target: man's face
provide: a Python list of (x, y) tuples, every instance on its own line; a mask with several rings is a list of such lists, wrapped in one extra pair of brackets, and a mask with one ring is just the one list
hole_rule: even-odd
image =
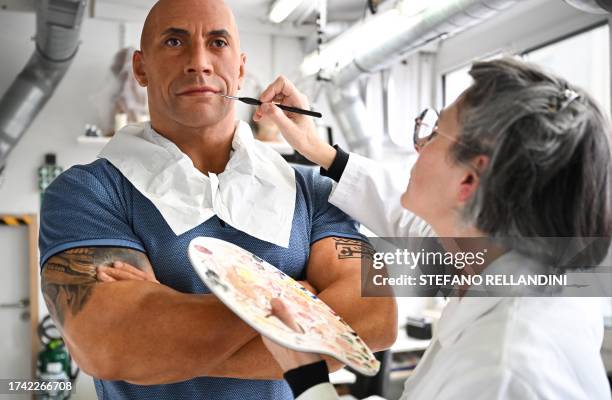
[[(458, 137), (460, 126), (458, 120), (458, 101), (457, 101), (441, 112), (437, 127), (438, 133), (419, 150), (419, 156), (412, 170), (409, 184), (401, 199), (402, 205), (424, 219), (435, 228), (453, 226), (457, 215), (456, 210), (462, 205), (473, 192), (477, 183), (470, 169), (453, 161), (450, 152)], [(438, 235), (443, 233), (437, 231)]]
[(135, 74), (139, 82), (148, 89), (149, 105), (152, 120), (155, 126), (166, 127), (176, 125), (196, 128), (214, 125), (228, 116), (234, 110), (233, 103), (214, 93), (233, 95), (239, 90), (244, 76), (245, 57), (240, 51), (239, 37), (231, 11), (221, 1), (207, 0), (161, 0), (152, 10), (143, 28), (142, 51), (134, 54), (134, 66)]

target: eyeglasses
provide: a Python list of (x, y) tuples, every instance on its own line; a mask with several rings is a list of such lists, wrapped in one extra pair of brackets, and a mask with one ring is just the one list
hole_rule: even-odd
[(413, 141), (415, 149), (418, 152), (430, 141), (437, 135), (443, 136), (451, 141), (463, 146), (465, 146), (465, 144), (455, 137), (440, 131), (438, 128), (438, 124), (440, 115), (434, 108), (427, 108), (415, 119), (415, 123)]
[(418, 151), (434, 137), (438, 133), (437, 126), (439, 117), (439, 113), (433, 108), (427, 108), (415, 119), (414, 134), (413, 138), (414, 148)]

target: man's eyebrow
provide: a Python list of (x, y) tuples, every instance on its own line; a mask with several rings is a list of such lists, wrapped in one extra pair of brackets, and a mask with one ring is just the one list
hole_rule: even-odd
[(162, 36), (169, 35), (178, 35), (187, 36), (190, 34), (189, 31), (186, 30), (181, 28), (171, 27), (167, 29), (162, 33)]
[[(174, 27), (170, 27), (163, 32), (161, 36), (172, 35), (189, 36), (190, 32), (186, 29)], [(231, 36), (228, 30), (224, 29), (216, 29), (206, 33), (206, 36), (222, 36), (230, 38)]]
[(224, 29), (216, 29), (218, 30), (214, 30), (207, 32), (206, 36), (220, 36), (231, 37), (231, 36), (228, 30)]

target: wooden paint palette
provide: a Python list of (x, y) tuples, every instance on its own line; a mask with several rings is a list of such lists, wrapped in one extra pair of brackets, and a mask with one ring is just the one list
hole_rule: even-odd
[[(255, 255), (233, 244), (218, 239), (206, 237), (199, 237), (192, 240), (188, 249), (189, 258), (196, 272), (213, 293), (229, 308), (249, 325), (261, 334), (278, 343), (293, 350), (323, 354), (333, 357), (364, 375), (373, 376), (378, 372), (380, 365), (364, 342), (346, 322), (324, 303), (292, 278)], [(270, 315), (270, 300), (274, 298), (281, 298), (290, 310), (296, 322), (302, 328), (303, 333), (295, 332), (274, 316)]]

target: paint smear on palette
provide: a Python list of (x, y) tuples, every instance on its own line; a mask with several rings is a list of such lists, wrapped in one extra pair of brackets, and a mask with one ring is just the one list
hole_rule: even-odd
[[(219, 299), (248, 324), (262, 334), (280, 344), (297, 351), (314, 352), (331, 356), (365, 375), (372, 376), (378, 372), (380, 365), (368, 347), (349, 325), (324, 303), (292, 278), (255, 255), (233, 244), (215, 238), (199, 237), (192, 240), (188, 249), (188, 254), (193, 267), (204, 282)], [(270, 300), (274, 298), (281, 298), (290, 309), (296, 321), (305, 333), (295, 332), (275, 317), (270, 315)]]

